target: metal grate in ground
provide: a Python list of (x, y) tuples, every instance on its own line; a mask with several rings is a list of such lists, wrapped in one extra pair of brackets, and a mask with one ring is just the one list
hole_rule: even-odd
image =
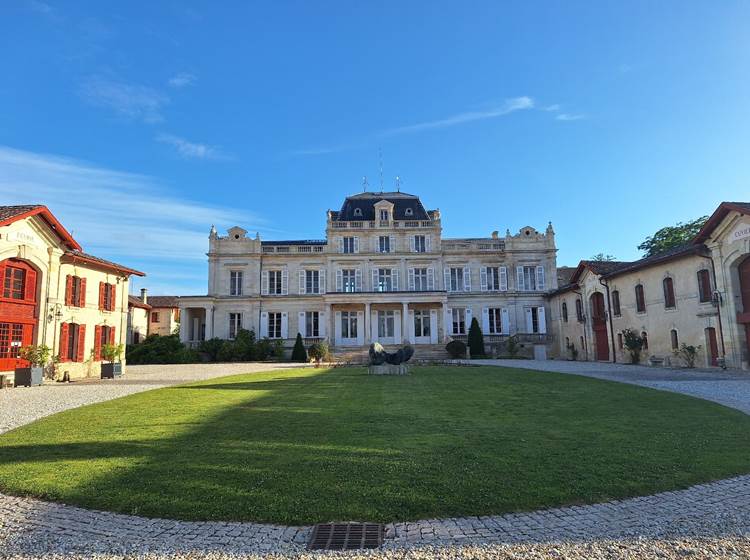
[(307, 546), (307, 550), (350, 550), (378, 548), (383, 543), (384, 528), (383, 524), (369, 523), (336, 523), (318, 524), (313, 527), (312, 534)]

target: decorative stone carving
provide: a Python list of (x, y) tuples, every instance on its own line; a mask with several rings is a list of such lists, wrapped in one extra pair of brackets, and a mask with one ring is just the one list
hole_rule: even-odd
[(394, 353), (388, 353), (380, 343), (376, 342), (370, 345), (369, 352), (369, 373), (383, 375), (404, 375), (409, 373), (409, 367), (404, 364), (414, 355), (414, 349), (410, 345), (406, 345)]

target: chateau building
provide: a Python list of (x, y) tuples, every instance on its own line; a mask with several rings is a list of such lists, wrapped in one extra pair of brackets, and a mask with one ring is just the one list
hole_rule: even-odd
[(127, 329), (129, 276), (133, 275), (144, 276), (142, 272), (84, 253), (78, 243), (44, 205), (0, 206), (0, 364), (0, 374), (11, 374), (15, 368), (29, 365), (18, 356), (21, 347), (34, 344), (48, 346), (59, 361), (59, 370), (72, 378), (99, 375), (102, 345), (107, 344), (124, 344)]
[(684, 344), (699, 347), (697, 367), (723, 366), (750, 369), (750, 203), (724, 202), (716, 209), (695, 239), (686, 244), (634, 262), (614, 262), (582, 261), (570, 277), (569, 283), (550, 293), (550, 328), (556, 337), (551, 356), (570, 359), (576, 353), (578, 359), (629, 362), (623, 334), (626, 329), (633, 329), (645, 339), (642, 358), (656, 364), (685, 365), (673, 353)]
[(543, 359), (549, 342), (545, 293), (557, 288), (555, 239), (551, 223), (543, 233), (527, 225), (517, 233), (473, 238), (443, 238), (440, 210), (426, 210), (419, 197), (401, 192), (366, 192), (347, 197), (338, 211), (328, 210), (325, 240), (267, 241), (249, 237), (242, 227), (231, 227), (223, 237), (212, 228), (209, 237), (209, 272), (207, 296), (179, 297), (181, 313), (180, 334), (182, 341), (192, 344), (214, 337), (232, 339), (240, 329), (253, 329), (258, 336), (284, 340), (289, 347), (299, 332), (309, 342), (326, 338), (337, 349), (362, 348), (376, 340), (385, 345), (411, 343), (418, 349), (442, 344), (451, 339), (466, 339), (472, 317), (477, 317), (489, 346), (517, 333), (527, 352)]

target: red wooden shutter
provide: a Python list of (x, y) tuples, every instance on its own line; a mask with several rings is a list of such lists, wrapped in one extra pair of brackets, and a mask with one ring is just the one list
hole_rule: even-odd
[(115, 301), (116, 287), (113, 283), (109, 285), (110, 292), (110, 296), (109, 300), (110, 306), (109, 310), (114, 311), (116, 306), (115, 305)]
[(79, 306), (81, 307), (85, 307), (86, 303), (86, 278), (81, 278), (80, 281), (80, 285)]
[(68, 348), (69, 328), (68, 323), (61, 323), (60, 330), (59, 351), (59, 355), (60, 361), (66, 361), (69, 359), (68, 352)]
[(71, 275), (66, 275), (65, 301), (65, 305), (72, 305), (72, 293), (73, 279)]
[(76, 362), (83, 362), (84, 360), (85, 337), (85, 333), (86, 325), (80, 323), (79, 327), (78, 338), (78, 344), (76, 356)]
[(115, 343), (115, 327), (110, 327), (109, 336), (109, 344), (114, 345)]
[(24, 300), (32, 302), (36, 300), (36, 271), (28, 267), (25, 272), (25, 289)]
[(6, 296), (4, 288), (4, 283), (6, 268), (6, 262), (8, 261), (3, 261), (1, 262), (0, 263), (0, 296), (5, 297), (10, 297), (8, 296), (10, 295)]
[(104, 310), (105, 298), (105, 292), (106, 286), (104, 282), (100, 282), (99, 285), (99, 301), (98, 306), (100, 310)]
[(94, 355), (94, 361), (101, 361), (101, 348), (102, 326), (96, 324), (95, 328), (95, 332)]

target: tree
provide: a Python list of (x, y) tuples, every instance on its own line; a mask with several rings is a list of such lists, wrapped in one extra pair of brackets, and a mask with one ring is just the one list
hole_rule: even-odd
[(303, 363), (307, 362), (307, 352), (305, 348), (301, 333), (298, 332), (291, 356), (291, 361)]
[(638, 249), (644, 251), (644, 257), (648, 257), (688, 242), (694, 238), (708, 219), (708, 216), (703, 216), (688, 222), (678, 222), (677, 225), (664, 227), (651, 236), (647, 237), (644, 242), (639, 245)]
[(630, 356), (631, 364), (638, 364), (640, 361), (641, 352), (643, 348), (644, 341), (641, 335), (636, 331), (632, 329), (626, 329), (623, 331), (624, 345)]
[(608, 262), (615, 261), (616, 257), (612, 255), (600, 252), (600, 253), (594, 255), (589, 259), (592, 261), (604, 262)]
[(485, 353), (483, 335), (476, 317), (473, 317), (468, 334), (468, 344), (470, 351), (471, 357), (475, 358), (483, 356)]

